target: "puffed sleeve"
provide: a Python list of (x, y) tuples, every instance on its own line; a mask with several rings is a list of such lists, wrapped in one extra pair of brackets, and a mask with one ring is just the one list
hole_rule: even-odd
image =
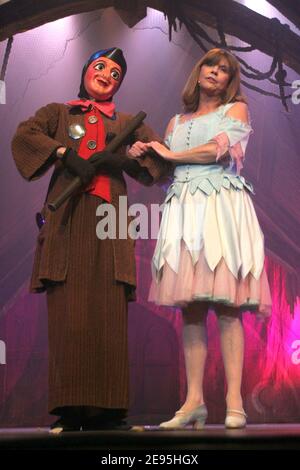
[(172, 119), (169, 124), (168, 126), (164, 140), (164, 143), (170, 150), (171, 146), (172, 140), (175, 129), (177, 127), (181, 115), (180, 114), (176, 114)]
[(169, 133), (168, 134), (164, 139), (164, 142), (167, 147), (170, 148), (172, 136), (173, 135), (173, 131)]
[(216, 161), (220, 160), (228, 151), (230, 155), (232, 163), (232, 165), (235, 163), (238, 175), (243, 166), (243, 162), (245, 155), (245, 151), (248, 143), (249, 137), (253, 130), (250, 124), (245, 123), (240, 120), (225, 115), (219, 124), (218, 133), (210, 140), (217, 143), (217, 157)]

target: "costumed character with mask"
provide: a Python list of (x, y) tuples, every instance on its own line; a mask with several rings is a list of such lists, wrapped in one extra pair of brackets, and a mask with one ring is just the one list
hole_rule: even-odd
[[(151, 185), (169, 172), (171, 166), (162, 159), (148, 155), (137, 161), (125, 157), (126, 145), (137, 141), (146, 142), (157, 140), (158, 136), (145, 124), (141, 124), (134, 132), (129, 141), (119, 148), (119, 154), (103, 153), (103, 168), (95, 174), (95, 168), (88, 159), (96, 153), (101, 156), (109, 134), (119, 135), (133, 116), (116, 111), (112, 100), (126, 74), (127, 65), (122, 52), (118, 47), (94, 52), (83, 68), (80, 87), (79, 98), (66, 104), (52, 103), (38, 110), (35, 115), (19, 125), (12, 143), (12, 150), (16, 165), (22, 176), (30, 181), (42, 176), (50, 167), (54, 168), (42, 216), (44, 223), (39, 232), (31, 282), (31, 292), (47, 292), (49, 352), (49, 412), (60, 417), (52, 426), (53, 433), (67, 430), (115, 428), (124, 423), (129, 402), (128, 389), (127, 313), (128, 300), (134, 300), (135, 280), (134, 240), (130, 238), (118, 239), (119, 197), (127, 194), (123, 171), (144, 184)], [(111, 203), (116, 211), (116, 238), (99, 239), (96, 235), (96, 226), (100, 219), (96, 215), (97, 207), (103, 203)], [(79, 176), (84, 188), (64, 203), (55, 213), (47, 208), (47, 202), (57, 197), (66, 187), (74, 176)]]

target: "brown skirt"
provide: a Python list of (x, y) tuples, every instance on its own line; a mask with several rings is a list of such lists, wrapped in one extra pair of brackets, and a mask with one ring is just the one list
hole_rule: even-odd
[(47, 289), (49, 350), (49, 412), (55, 414), (59, 414), (59, 408), (67, 406), (81, 406), (128, 409), (128, 390), (129, 386), (127, 328), (127, 303), (124, 283), (115, 282), (112, 240), (99, 240), (96, 236), (96, 208), (102, 202), (98, 197), (85, 195), (79, 201), (72, 215), (70, 250), (67, 279), (65, 283), (59, 284)]

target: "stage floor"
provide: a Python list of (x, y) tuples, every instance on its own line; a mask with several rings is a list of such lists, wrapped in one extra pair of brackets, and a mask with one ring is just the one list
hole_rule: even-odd
[(169, 450), (173, 451), (194, 449), (201, 450), (300, 450), (300, 424), (282, 424), (248, 425), (245, 429), (229, 430), (220, 425), (208, 425), (202, 430), (185, 429), (178, 431), (162, 431), (156, 426), (137, 426), (129, 431), (86, 431), (63, 433), (56, 435), (49, 434), (49, 428), (0, 428), (0, 452), (17, 450), (21, 451), (32, 450), (40, 451), (44, 450), (51, 451), (59, 450), (104, 451), (116, 451), (123, 450), (132, 451), (137, 450), (150, 451)]

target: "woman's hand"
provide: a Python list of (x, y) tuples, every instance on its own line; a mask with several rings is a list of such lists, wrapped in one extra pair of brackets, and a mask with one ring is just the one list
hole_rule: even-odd
[(166, 147), (160, 143), (156, 141), (153, 141), (147, 144), (149, 150), (150, 148), (152, 149), (160, 156), (166, 160), (168, 160), (172, 161), (176, 159), (175, 153), (171, 151)]
[(138, 141), (134, 143), (127, 152), (128, 157), (132, 159), (134, 159), (142, 157), (147, 151), (149, 147), (148, 144), (145, 143), (140, 141)]
[(156, 154), (167, 160), (175, 160), (175, 153), (171, 151), (163, 145), (156, 141), (146, 143), (138, 141), (130, 147), (130, 148), (127, 152), (128, 158), (135, 159), (142, 158), (149, 150), (153, 150)]

